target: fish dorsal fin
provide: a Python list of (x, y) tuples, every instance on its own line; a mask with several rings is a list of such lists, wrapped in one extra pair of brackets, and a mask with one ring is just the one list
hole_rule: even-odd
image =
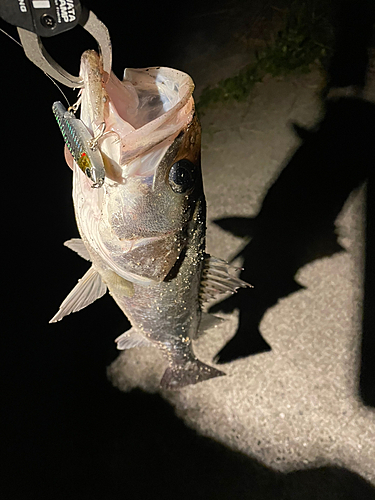
[(115, 341), (117, 344), (117, 349), (121, 350), (130, 349), (136, 347), (148, 347), (153, 346), (152, 342), (151, 342), (140, 333), (133, 328), (132, 328), (115, 339)]
[(92, 267), (90, 268), (83, 277), (79, 280), (77, 284), (62, 303), (60, 306), (59, 310), (56, 314), (50, 321), (50, 323), (60, 321), (65, 316), (73, 312), (76, 312), (84, 308), (102, 296), (106, 293), (107, 287), (103, 282), (98, 272)]
[(240, 269), (230, 265), (225, 261), (211, 256), (207, 254), (205, 258), (201, 284), (200, 297), (202, 302), (205, 302), (214, 298), (221, 294), (228, 293), (235, 293), (239, 287), (240, 288), (252, 287), (253, 286), (237, 277), (230, 274), (230, 270), (236, 271)]
[(64, 246), (65, 246), (76, 252), (78, 255), (86, 260), (90, 261), (91, 259), (89, 253), (86, 248), (81, 238), (73, 238), (64, 242)]

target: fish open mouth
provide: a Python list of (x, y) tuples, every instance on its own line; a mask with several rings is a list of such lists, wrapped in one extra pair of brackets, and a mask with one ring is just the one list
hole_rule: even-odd
[(139, 69), (125, 69), (123, 82), (119, 80), (112, 71), (109, 76), (103, 73), (100, 58), (95, 51), (89, 50), (82, 55), (80, 74), (84, 81), (81, 100), (81, 119), (95, 136), (105, 122), (104, 133), (99, 143), (102, 154), (107, 161), (106, 169), (110, 177), (112, 169), (120, 168), (124, 176), (150, 174), (145, 168), (145, 164), (133, 165), (132, 161), (149, 151), (162, 142), (175, 137), (191, 121), (194, 111), (192, 93), (195, 85), (189, 75), (174, 69), (162, 67)]

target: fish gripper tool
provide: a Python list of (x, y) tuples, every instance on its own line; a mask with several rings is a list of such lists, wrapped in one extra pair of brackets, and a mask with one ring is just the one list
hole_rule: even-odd
[(42, 43), (41, 37), (52, 37), (72, 29), (79, 24), (94, 37), (98, 44), (100, 53), (102, 57), (103, 69), (104, 73), (111, 74), (112, 51), (110, 37), (107, 27), (98, 19), (94, 13), (82, 6), (79, 0), (0, 0), (0, 17), (17, 28), (21, 43), (27, 57), (44, 72), (68, 87), (79, 88), (83, 87), (83, 80), (78, 76), (72, 75), (63, 69), (48, 53)]

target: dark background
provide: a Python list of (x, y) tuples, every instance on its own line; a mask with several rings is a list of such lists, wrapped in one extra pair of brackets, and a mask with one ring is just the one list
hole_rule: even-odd
[[(1, 34), (2, 155), (3, 315), (1, 368), (5, 389), (3, 393), (3, 438), (1, 447), (6, 457), (2, 467), (4, 478), (1, 494), (5, 499), (102, 499), (115, 500), (124, 498), (201, 499), (249, 498), (256, 499), (375, 498), (374, 490), (358, 476), (343, 469), (329, 467), (284, 475), (271, 470), (253, 460), (194, 433), (175, 417), (172, 408), (160, 398), (137, 391), (125, 394), (114, 389), (106, 377), (106, 367), (117, 355), (113, 340), (129, 327), (127, 320), (108, 294), (90, 307), (53, 325), (48, 324), (63, 299), (87, 269), (88, 264), (62, 245), (65, 240), (78, 236), (71, 199), (71, 173), (63, 158), (63, 142), (51, 110), (52, 101), (63, 100), (58, 90), (24, 55), (20, 47)], [(251, 24), (251, 12), (259, 10), (259, 2), (155, 2), (151, 5), (134, 2), (109, 2), (85, 2), (109, 28), (113, 44), (113, 69), (120, 78), (124, 68), (162, 65), (185, 69), (181, 63), (188, 40), (198, 32), (211, 43), (216, 32), (219, 44), (229, 30), (228, 23)], [(95, 47), (95, 41), (79, 27), (71, 32), (44, 41), (48, 51), (66, 69), (78, 75), (80, 55), (84, 50)], [(236, 8), (231, 19), (215, 14), (229, 5)], [(1, 27), (16, 36), (15, 29), (4, 22)], [(69, 100), (74, 101), (74, 93), (64, 88)], [(241, 16), (241, 7), (248, 17)]]

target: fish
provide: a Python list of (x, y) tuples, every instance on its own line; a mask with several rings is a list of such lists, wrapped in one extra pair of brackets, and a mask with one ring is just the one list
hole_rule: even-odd
[(73, 169), (73, 201), (77, 226), (81, 237), (64, 243), (92, 265), (63, 302), (51, 322), (59, 321), (66, 315), (84, 308), (105, 294), (107, 290), (131, 323), (132, 328), (115, 339), (118, 349), (123, 350), (138, 347), (158, 348), (164, 355), (166, 367), (160, 383), (162, 389), (175, 390), (224, 375), (222, 371), (200, 361), (194, 353), (193, 342), (207, 329), (222, 320), (203, 311), (205, 302), (223, 293), (234, 293), (240, 288), (252, 286), (233, 275), (235, 269), (226, 262), (206, 254), (206, 207), (201, 168), (201, 130), (192, 95), (194, 87), (192, 79), (185, 72), (163, 67), (125, 70), (123, 81), (103, 71), (99, 55), (92, 50), (82, 53), (80, 74), (84, 82), (81, 98), (81, 120), (93, 136), (101, 123), (105, 123), (105, 131), (98, 143), (105, 170), (105, 179), (100, 189), (91, 189), (92, 182), (82, 171), (66, 149), (65, 154), (68, 165)]

